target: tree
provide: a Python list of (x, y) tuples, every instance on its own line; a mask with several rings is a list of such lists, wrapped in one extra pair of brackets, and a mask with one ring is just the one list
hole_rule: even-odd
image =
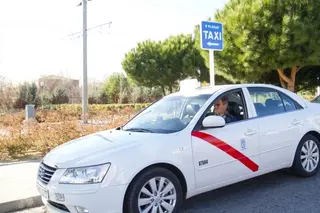
[(107, 104), (108, 102), (108, 97), (106, 93), (107, 92), (102, 91), (101, 92), (98, 98), (99, 102), (97, 103), (102, 104)]
[(57, 87), (52, 96), (52, 104), (65, 104), (69, 102), (69, 99), (66, 89), (62, 87)]
[[(318, 65), (320, 57), (320, 1), (310, 1), (300, 0), (292, 1), (286, 0), (282, 1), (274, 0), (231, 0), (223, 9), (215, 14), (215, 20), (223, 23), (224, 31), (224, 50), (220, 52), (216, 52), (216, 62), (219, 71), (226, 77), (230, 77), (236, 81), (241, 82), (256, 82), (263, 79), (270, 71), (273, 75), (277, 75), (280, 80), (280, 85), (288, 90), (295, 91), (297, 73), (304, 69), (304, 67)], [(207, 61), (208, 55), (207, 51), (202, 52)]]
[(197, 49), (191, 35), (179, 35), (175, 36), (171, 36), (166, 40), (157, 42), (149, 40), (139, 43), (136, 47), (126, 54), (122, 64), (123, 68), (127, 74), (137, 85), (151, 88), (154, 87), (160, 87), (164, 96), (166, 94), (166, 90), (171, 93), (178, 85), (179, 81), (189, 77), (196, 78), (201, 81), (209, 79), (208, 70), (204, 63), (204, 59), (202, 58), (198, 49)]
[(103, 91), (102, 84), (101, 82), (91, 79), (88, 83), (88, 103), (91, 104), (102, 104), (103, 100), (102, 102), (101, 98), (104, 95), (105, 91)]
[(19, 86), (18, 93), (18, 97), (15, 103), (15, 107), (18, 108), (24, 108), (26, 104), (30, 104), (37, 105), (39, 100), (38, 99), (37, 93), (38, 91), (37, 87), (35, 83), (29, 83), (25, 82)]
[(130, 86), (128, 79), (123, 73), (120, 73), (116, 72), (109, 76), (107, 80), (104, 84), (103, 87), (103, 91), (105, 91), (106, 95), (112, 100), (109, 100), (113, 103), (127, 103), (129, 99), (130, 89), (131, 89)]
[(38, 93), (38, 95), (41, 106), (46, 105), (48, 105), (52, 104), (52, 92), (42, 91)]
[[(296, 81), (295, 92), (299, 92), (305, 90), (315, 90), (315, 89), (320, 83), (320, 79), (319, 80), (316, 78), (320, 77), (320, 66), (303, 66), (296, 74)], [(278, 75), (275, 75), (275, 70), (272, 71), (274, 72), (266, 72), (262, 74), (260, 78), (255, 81), (255, 82), (271, 84), (278, 86), (281, 86)], [(287, 75), (289, 75), (291, 70), (287, 69), (283, 72)]]
[(3, 76), (0, 75), (0, 111), (3, 110), (8, 110), (13, 108), (14, 101), (13, 103), (16, 93), (15, 89), (11, 82)]
[(130, 101), (133, 103), (150, 103), (155, 101), (158, 100), (163, 97), (163, 95), (161, 89), (162, 88), (156, 87), (151, 88), (134, 85), (132, 85), (132, 90), (130, 98)]

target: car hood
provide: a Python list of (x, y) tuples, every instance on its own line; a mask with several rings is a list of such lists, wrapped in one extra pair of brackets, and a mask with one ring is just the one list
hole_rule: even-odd
[(128, 149), (142, 145), (147, 139), (147, 137), (150, 142), (150, 137), (158, 137), (161, 135), (147, 133), (129, 132), (118, 130), (110, 130), (106, 131), (100, 132), (76, 139), (64, 144), (57, 147), (48, 153), (44, 158), (44, 162), (50, 166), (58, 168), (63, 168), (78, 167), (94, 165), (105, 163), (107, 163), (109, 159), (107, 158), (112, 154), (117, 153), (124, 149)]

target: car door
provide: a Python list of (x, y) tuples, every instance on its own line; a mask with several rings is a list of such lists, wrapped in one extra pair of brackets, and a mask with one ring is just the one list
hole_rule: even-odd
[[(249, 120), (250, 113), (248, 113), (246, 101), (244, 97), (242, 89), (238, 89), (222, 94), (213, 101), (199, 121), (192, 134), (192, 143), (194, 159), (196, 182), (198, 188), (214, 185), (214, 184), (240, 177), (255, 172), (259, 170), (259, 137), (257, 120)], [(233, 100), (229, 102), (230, 106), (239, 108), (228, 109), (229, 111), (238, 112), (238, 114), (233, 116), (238, 116), (239, 120), (234, 122), (228, 123), (224, 127), (203, 129), (201, 125), (203, 120), (207, 114), (211, 113), (210, 110), (216, 101), (223, 96), (231, 97)]]
[(296, 145), (300, 140), (304, 116), (300, 110), (303, 109), (300, 105), (288, 96), (283, 93), (282, 92), (272, 88), (262, 87), (247, 87), (256, 112), (256, 117), (259, 122), (258, 124), (260, 135), (260, 164), (261, 170), (270, 169), (276, 169), (285, 165), (289, 165), (292, 161)]

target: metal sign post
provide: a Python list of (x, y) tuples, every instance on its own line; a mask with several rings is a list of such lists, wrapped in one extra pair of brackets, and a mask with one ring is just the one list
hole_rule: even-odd
[(88, 99), (87, 80), (87, 0), (83, 0), (82, 2), (83, 10), (83, 76), (82, 95), (82, 109), (83, 123), (87, 123), (88, 103)]
[(215, 76), (214, 69), (214, 51), (222, 51), (223, 49), (223, 27), (222, 23), (218, 22), (204, 21), (202, 21), (200, 27), (200, 36), (201, 48), (205, 50), (209, 50), (209, 57), (210, 77), (210, 85), (213, 86), (215, 85), (215, 79), (214, 74)]

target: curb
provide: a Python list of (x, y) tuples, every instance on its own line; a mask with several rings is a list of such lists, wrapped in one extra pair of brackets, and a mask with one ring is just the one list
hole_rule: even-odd
[(3, 166), (8, 166), (21, 164), (32, 163), (40, 163), (41, 161), (41, 159), (33, 159), (33, 160), (17, 161), (1, 161), (0, 159), (0, 167)]
[(4, 213), (13, 212), (21, 210), (28, 208), (32, 208), (39, 207), (43, 205), (41, 198), (41, 196), (34, 196), (36, 197), (31, 197), (29, 198), (12, 201), (4, 203), (0, 203), (0, 213)]

